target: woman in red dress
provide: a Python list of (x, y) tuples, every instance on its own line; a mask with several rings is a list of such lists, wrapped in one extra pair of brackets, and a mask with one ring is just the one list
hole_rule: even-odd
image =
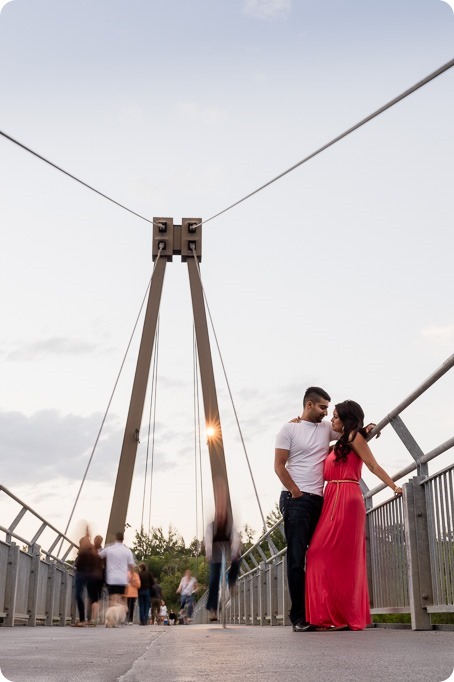
[(324, 476), (326, 483), (322, 513), (307, 553), (306, 590), (306, 620), (320, 630), (346, 629), (357, 630), (364, 629), (370, 621), (369, 599), (367, 582), (365, 542), (365, 505), (359, 485), (363, 463), (399, 496), (402, 491), (376, 461), (365, 439), (363, 409), (354, 401), (347, 400), (335, 406), (332, 421), (333, 430), (342, 434), (325, 461)]

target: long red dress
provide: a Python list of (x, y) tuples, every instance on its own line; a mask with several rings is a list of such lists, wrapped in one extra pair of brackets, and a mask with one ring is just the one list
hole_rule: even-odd
[(347, 626), (352, 630), (364, 629), (371, 622), (367, 581), (365, 542), (365, 504), (360, 490), (359, 481), (361, 477), (362, 461), (355, 452), (351, 451), (347, 456), (346, 462), (335, 462), (335, 456), (333, 452), (328, 455), (324, 467), (324, 477), (327, 482), (324, 495), (322, 513), (307, 553), (306, 588), (306, 620), (314, 625), (325, 627), (336, 627)]

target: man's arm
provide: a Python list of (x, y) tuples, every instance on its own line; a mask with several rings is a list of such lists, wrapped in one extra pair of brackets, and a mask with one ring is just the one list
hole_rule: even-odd
[(289, 450), (277, 448), (275, 450), (275, 457), (274, 470), (280, 480), (284, 486), (291, 494), (293, 498), (301, 497), (303, 493), (300, 490), (293, 480), (285, 466), (288, 460), (289, 454)]

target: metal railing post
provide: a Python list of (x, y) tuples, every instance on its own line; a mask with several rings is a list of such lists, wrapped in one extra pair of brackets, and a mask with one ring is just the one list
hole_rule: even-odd
[(262, 560), (259, 565), (259, 586), (258, 590), (259, 612), (259, 624), (262, 626), (267, 624), (266, 616), (267, 614), (267, 574), (266, 563)]
[(419, 483), (421, 479), (414, 476), (403, 488), (403, 503), (405, 534), (407, 548), (408, 576), (411, 622), (413, 630), (431, 630), (430, 616), (426, 607), (432, 603), (432, 592), (430, 567), (427, 516), (424, 491)]
[(270, 625), (277, 625), (277, 608), (278, 600), (277, 589), (277, 585), (276, 564), (270, 562), (268, 565), (268, 593), (269, 615)]
[(47, 591), (46, 596), (46, 616), (45, 623), (48, 627), (53, 625), (53, 617), (55, 598), (55, 585), (56, 565), (52, 562), (48, 567), (48, 573), (46, 587)]
[(60, 626), (66, 626), (67, 608), (67, 601), (68, 577), (68, 572), (65, 566), (61, 566), (59, 570), (61, 571), (60, 596), (59, 621)]
[(19, 555), (20, 550), (19, 546), (12, 542), (9, 547), (8, 553), (7, 572), (5, 588), (5, 609), (6, 615), (4, 625), (12, 627), (14, 626), (16, 607), (18, 581)]
[(282, 577), (282, 587), (283, 595), (282, 593), (283, 609), (283, 625), (291, 625), (289, 614), (291, 606), (290, 594), (289, 593), (287, 577), (287, 557), (288, 556), (284, 555), (281, 557), (282, 561), (281, 565)]
[(40, 546), (34, 543), (31, 548), (33, 553), (32, 557), (30, 575), (28, 601), (28, 610), (29, 616), (27, 625), (32, 627), (36, 626), (36, 622), (38, 598), (39, 575), (40, 565)]

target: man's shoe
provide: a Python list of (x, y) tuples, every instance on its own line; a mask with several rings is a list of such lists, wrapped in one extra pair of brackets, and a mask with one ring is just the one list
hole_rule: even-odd
[(309, 631), (314, 630), (314, 626), (313, 626), (309, 623), (308, 623), (301, 621), (294, 624), (293, 625), (293, 631), (296, 632), (305, 632)]

